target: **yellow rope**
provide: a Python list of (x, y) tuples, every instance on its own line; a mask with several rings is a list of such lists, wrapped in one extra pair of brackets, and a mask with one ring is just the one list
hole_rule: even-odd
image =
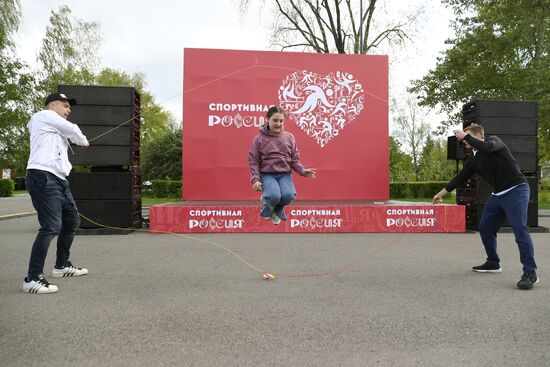
[(246, 260), (241, 256), (234, 251), (220, 244), (204, 239), (184, 234), (158, 230), (145, 229), (127, 228), (110, 226), (99, 223), (79, 213), (82, 218), (100, 227), (105, 228), (118, 230), (143, 232), (150, 233), (169, 234), (187, 238), (196, 241), (208, 244), (216, 247), (223, 250), (236, 257), (242, 262), (249, 267), (253, 269), (258, 272), (263, 273), (261, 269), (252, 264)]

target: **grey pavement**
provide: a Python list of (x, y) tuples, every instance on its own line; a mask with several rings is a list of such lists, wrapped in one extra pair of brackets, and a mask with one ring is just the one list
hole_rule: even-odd
[(21, 194), (11, 197), (0, 197), (0, 217), (8, 215), (33, 212), (35, 211), (32, 205), (29, 194)]
[[(49, 295), (30, 295), (20, 290), (26, 270), (31, 245), (38, 227), (35, 216), (0, 221), (0, 366), (393, 366), (550, 366), (550, 234), (533, 233), (541, 282), (528, 292), (514, 287), (521, 274), (518, 252), (512, 233), (499, 234), (503, 274), (478, 274), (469, 270), (483, 261), (484, 254), (477, 234), (211, 234), (192, 237), (135, 232), (129, 235), (77, 236), (73, 249), (72, 262), (89, 268), (90, 274), (84, 277), (55, 279), (60, 292)], [(337, 269), (360, 259), (365, 260), (351, 270), (326, 276), (292, 278), (281, 276), (276, 281), (262, 281), (259, 274), (225, 251), (193, 238), (210, 241), (231, 249), (259, 268), (278, 274), (320, 272)], [(46, 276), (54, 263), (55, 241), (46, 260)], [(1, 209), (18, 200), (0, 199)], [(550, 218), (541, 218), (541, 225), (550, 225)]]

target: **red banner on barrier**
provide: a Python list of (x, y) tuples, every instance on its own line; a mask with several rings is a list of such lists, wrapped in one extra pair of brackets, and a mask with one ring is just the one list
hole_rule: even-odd
[(318, 168), (317, 180), (309, 180), (293, 174), (300, 200), (387, 200), (389, 195), (388, 102), (388, 56), (316, 54), (310, 53), (185, 49), (184, 54), (183, 193), (183, 200), (247, 200), (258, 199), (259, 195), (253, 191), (249, 180), (248, 153), (251, 143), (260, 126), (264, 125), (267, 108), (271, 105), (280, 105), (288, 112), (284, 128), (295, 136), (303, 166)]
[(240, 206), (236, 205), (224, 206), (190, 206), (178, 204), (167, 204), (150, 207), (150, 228), (152, 232), (189, 233), (234, 233), (265, 232), (269, 233), (332, 232), (336, 233), (355, 232), (465, 232), (465, 206), (457, 205), (325, 205), (307, 206), (293, 205), (286, 208), (288, 220), (276, 225), (259, 217), (259, 206)]

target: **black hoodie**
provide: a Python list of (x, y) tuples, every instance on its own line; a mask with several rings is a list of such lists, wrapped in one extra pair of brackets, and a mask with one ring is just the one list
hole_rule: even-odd
[(495, 193), (503, 191), (517, 185), (528, 182), (520, 170), (518, 165), (507, 146), (496, 136), (490, 136), (484, 141), (479, 140), (468, 134), (464, 139), (467, 143), (477, 150), (477, 153), (465, 160), (463, 168), (446, 186), (445, 188), (449, 193), (458, 186), (464, 185), (472, 175), (477, 173), (480, 176), (492, 186)]

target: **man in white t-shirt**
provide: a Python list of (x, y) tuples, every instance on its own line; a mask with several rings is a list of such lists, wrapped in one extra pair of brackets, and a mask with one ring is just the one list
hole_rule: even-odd
[(44, 263), (51, 240), (58, 235), (56, 262), (52, 272), (52, 277), (80, 276), (88, 273), (87, 269), (73, 266), (69, 259), (70, 250), (76, 231), (80, 224), (79, 214), (66, 177), (70, 174), (72, 166), (68, 159), (67, 150), (69, 146), (69, 140), (73, 143), (85, 147), (89, 146), (89, 142), (77, 125), (67, 121), (72, 105), (76, 104), (76, 100), (59, 93), (55, 93), (48, 96), (45, 100), (46, 109), (36, 113), (32, 117), (27, 126), (30, 133), (30, 155), (27, 166), (26, 187), (32, 199), (33, 205), (37, 212), (40, 228), (32, 248), (29, 265), (28, 274), (24, 281), (23, 292), (40, 294), (57, 292), (58, 288), (45, 279), (43, 273)]

